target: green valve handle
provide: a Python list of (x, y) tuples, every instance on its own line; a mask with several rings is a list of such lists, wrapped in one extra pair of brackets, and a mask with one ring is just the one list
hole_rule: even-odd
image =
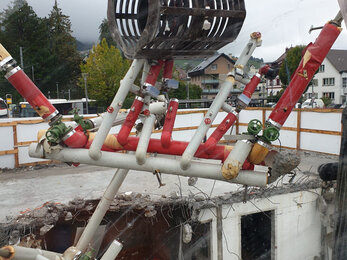
[(267, 140), (265, 141), (271, 142), (276, 141), (279, 137), (280, 133), (279, 135), (279, 130), (277, 128), (273, 127), (269, 126), (271, 127), (266, 127), (263, 132), (263, 137)]
[(59, 121), (46, 132), (46, 138), (48, 142), (53, 143), (59, 143), (64, 135), (72, 129), (71, 127), (66, 127), (66, 125), (59, 120)]
[(256, 135), (261, 131), (263, 126), (262, 125), (261, 121), (256, 119), (252, 119), (254, 120), (251, 120), (248, 124), (247, 132), (252, 135)]

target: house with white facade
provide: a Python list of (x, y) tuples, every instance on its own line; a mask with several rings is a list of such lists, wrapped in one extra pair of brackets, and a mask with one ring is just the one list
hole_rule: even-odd
[(314, 83), (313, 92), (311, 88), (306, 92), (306, 98), (311, 98), (313, 94), (316, 98), (327, 97), (331, 98), (332, 102), (336, 104), (342, 104), (346, 101), (347, 87), (347, 50), (336, 50), (332, 49), (330, 51), (320, 67), (317, 74), (314, 76), (313, 83)]

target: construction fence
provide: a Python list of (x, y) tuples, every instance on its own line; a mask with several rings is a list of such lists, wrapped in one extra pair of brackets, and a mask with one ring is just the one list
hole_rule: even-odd
[[(341, 134), (341, 121), (342, 109), (295, 109), (291, 114), (282, 128), (280, 132), (280, 136), (279, 140), (273, 143), (275, 146), (303, 151), (311, 151), (329, 154), (338, 155), (340, 150)], [(28, 146), (33, 142), (37, 142), (37, 132), (41, 129), (49, 129), (48, 123), (38, 118), (18, 119), (4, 119), (0, 120), (0, 168), (16, 168), (24, 166), (32, 166), (38, 164), (44, 164), (51, 163), (51, 161), (30, 158), (28, 154)], [(174, 140), (185, 141), (190, 141), (195, 131), (198, 127), (206, 113), (208, 109), (195, 109), (193, 110), (180, 110), (178, 111), (172, 136)], [(272, 108), (248, 108), (240, 113), (238, 120), (228, 134), (239, 134), (247, 131), (247, 125), (250, 120), (255, 119), (259, 120), (264, 124), (271, 112)], [(219, 112), (211, 128), (207, 134), (207, 138), (210, 135), (227, 114), (226, 112)], [(152, 134), (152, 138), (160, 138), (160, 129)], [(120, 129), (120, 125), (111, 129), (111, 133), (116, 133)], [(63, 119), (67, 121), (72, 121), (72, 116), (68, 116)], [(222, 144), (227, 141), (221, 140)]]

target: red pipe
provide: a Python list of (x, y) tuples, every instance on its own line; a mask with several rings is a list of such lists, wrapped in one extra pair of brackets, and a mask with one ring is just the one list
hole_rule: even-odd
[[(171, 155), (176, 155), (178, 156), (182, 155), (189, 143), (181, 141), (172, 141), (170, 147), (168, 148), (163, 147), (160, 139), (150, 139), (147, 152), (150, 153), (155, 153)], [(220, 160), (224, 161), (228, 155), (231, 150), (231, 146), (217, 145), (212, 154), (207, 154), (205, 144), (201, 144), (196, 152), (195, 157), (200, 158)], [(104, 144), (103, 148), (108, 149), (113, 149), (113, 151), (119, 151), (123, 150), (130, 151), (136, 151), (137, 145), (138, 145), (139, 137), (128, 136), (128, 143), (122, 147), (118, 146), (113, 148), (108, 146)], [(92, 142), (92, 138), (90, 138), (85, 147), (85, 148), (89, 149)], [(116, 137), (117, 139), (117, 135), (113, 135)]]
[[(237, 112), (230, 112), (225, 118), (218, 126), (205, 143), (207, 150), (206, 152), (209, 154), (212, 153), (216, 145), (221, 139), (228, 130), (234, 123), (237, 119)], [(254, 92), (260, 81), (260, 76), (261, 75), (257, 74), (252, 77), (251, 81), (247, 84), (243, 92), (238, 98), (241, 101), (246, 105), (250, 104), (251, 97)]]
[(256, 88), (260, 82), (260, 74), (257, 74), (253, 76), (251, 80), (246, 86), (241, 95), (244, 95), (250, 99)]
[(163, 78), (164, 80), (168, 79), (172, 79), (173, 74), (174, 60), (166, 60), (164, 64)]
[(66, 145), (71, 148), (80, 148), (84, 147), (87, 143), (88, 139), (84, 132), (75, 129), (71, 131), (66, 135), (64, 136), (63, 140)]
[(157, 80), (164, 62), (163, 60), (158, 60), (158, 64), (156, 65), (152, 65), (149, 72), (147, 77), (145, 81), (145, 84), (148, 84), (152, 86), (155, 86)]
[(305, 54), (293, 76), (291, 81), (272, 112), (269, 117), (268, 122), (279, 128), (283, 125), (286, 120), (298, 101), (317, 70), (325, 58), (341, 31), (341, 28), (328, 23), (323, 28), (314, 44), (311, 43), (307, 46)]
[(169, 105), (166, 116), (164, 124), (163, 129), (161, 136), (161, 141), (162, 145), (164, 148), (168, 148), (170, 146), (172, 133), (175, 121), (179, 103), (177, 99), (171, 99)]
[(237, 119), (237, 113), (235, 112), (230, 112), (225, 118), (218, 126), (205, 143), (206, 149), (206, 153), (210, 154), (213, 153), (214, 150), (217, 144), (227, 131), (234, 123)]
[(28, 102), (39, 115), (45, 120), (49, 120), (58, 114), (58, 112), (56, 109), (48, 100), (44, 95), (31, 80), (23, 71), (24, 70), (20, 69), (12, 75), (7, 78), (8, 80), (16, 89)]
[(118, 142), (123, 146), (127, 143), (129, 135), (142, 109), (144, 102), (142, 98), (137, 96), (134, 100), (134, 101), (131, 108), (130, 109), (125, 121), (122, 126), (119, 132), (118, 137)]

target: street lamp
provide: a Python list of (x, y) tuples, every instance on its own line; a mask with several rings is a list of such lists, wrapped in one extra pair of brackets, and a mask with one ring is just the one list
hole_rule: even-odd
[(89, 114), (88, 99), (87, 83), (87, 81), (88, 73), (82, 73), (83, 78), (84, 80), (85, 86), (85, 90), (86, 106), (86, 114)]

